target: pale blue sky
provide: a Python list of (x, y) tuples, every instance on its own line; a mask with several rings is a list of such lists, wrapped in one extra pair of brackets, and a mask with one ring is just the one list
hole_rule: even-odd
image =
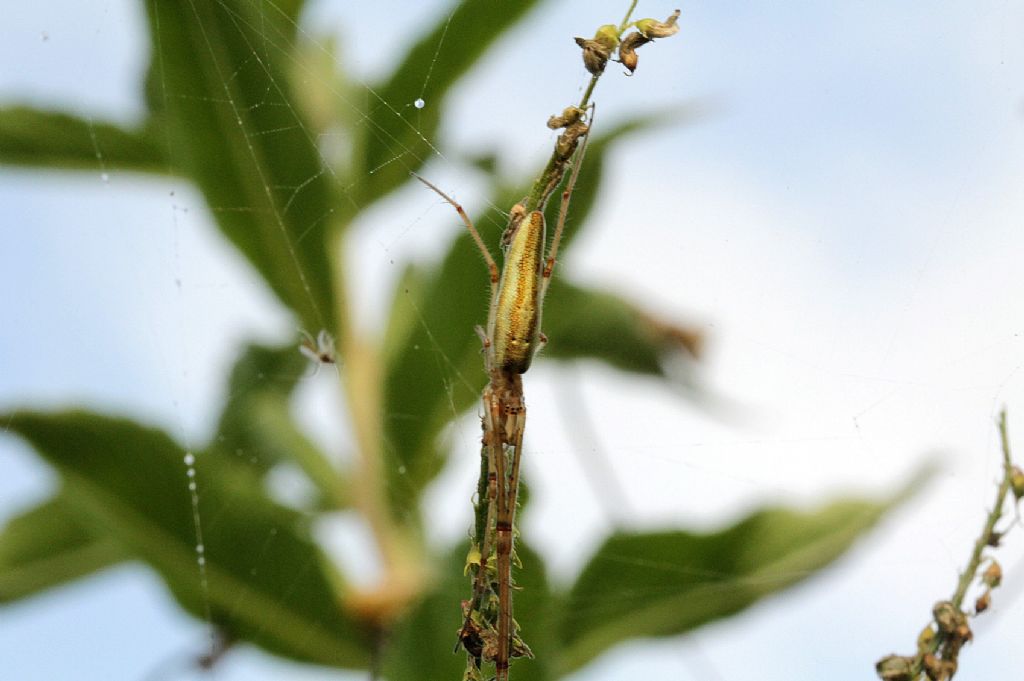
[[(616, 159), (601, 214), (564, 264), (575, 278), (616, 287), (673, 318), (703, 324), (710, 336), (708, 383), (742, 407), (727, 421), (700, 414), (647, 383), (587, 367), (576, 371), (540, 364), (530, 375), (532, 457), (525, 462), (537, 498), (523, 529), (551, 555), (556, 575), (570, 575), (580, 555), (608, 530), (605, 511), (584, 482), (558, 410), (564, 383), (578, 381), (630, 501), (629, 524), (713, 526), (765, 501), (808, 504), (843, 490), (881, 493), (939, 449), (945, 472), (922, 497), (895, 515), (833, 570), (779, 599), (687, 638), (621, 647), (576, 678), (603, 681), (646, 677), (740, 681), (756, 666), (760, 680), (871, 679), (874, 659), (893, 650), (909, 651), (934, 601), (950, 592), (999, 475), (992, 416), (1004, 402), (1024, 452), (1024, 292), (1019, 254), (1024, 253), (1024, 6), (1008, 2), (760, 2), (684, 3), (679, 36), (641, 51), (641, 68), (632, 80), (610, 73), (598, 90), (600, 121), (615, 121), (630, 112), (694, 99), (708, 104), (710, 115), (694, 125), (638, 139)], [(0, 408), (88, 403), (161, 425), (180, 439), (202, 441), (231, 353), (248, 336), (284, 338), (292, 325), (210, 226), (201, 199), (185, 185), (113, 173), (104, 181), (99, 163), (94, 173), (48, 174), (0, 169), (0, 290), (6, 291), (0, 343)], [(170, 601), (159, 581), (145, 569), (128, 565), (4, 610), (0, 616), (2, 675), (15, 681), (141, 679), (163, 660), (199, 647), (204, 632)], [(129, 123), (140, 115), (138, 83), (147, 61), (140, 4), (129, 0), (19, 4), (0, 23), (0, 102), (29, 101)], [(582, 82), (571, 37), (621, 17), (623, 2), (562, 2), (533, 16), (479, 66), (455, 94), (440, 146), (464, 151), (496, 147), (524, 172), (543, 157), (552, 139), (539, 124), (573, 98)], [(363, 220), (354, 238), (364, 282), (358, 304), (373, 318), (404, 258), (436, 253), (458, 224), (422, 192), (403, 192)], [(370, 79), (395, 58), (394, 48), (444, 9), (445, 3), (313, 3), (306, 25), (313, 36), (340, 35), (346, 67)], [(1018, 640), (1024, 617), (1022, 543), (1017, 531), (1003, 551), (1008, 583), (963, 656), (958, 680), (1005, 678), (1024, 663)], [(465, 532), (476, 425), (471, 417), (452, 432), (464, 462), (450, 467), (431, 494), (436, 536), (452, 538)], [(18, 441), (0, 437), (0, 520), (46, 494), (54, 479)], [(216, 679), (318, 681), (339, 675), (285, 664), (249, 649), (226, 658)], [(469, 205), (481, 205), (476, 179), (441, 157), (431, 171)], [(665, 16), (675, 6), (644, 0), (639, 14)], [(323, 399), (319, 382), (303, 396), (304, 405)], [(314, 422), (328, 442), (346, 437)], [(500, 109), (481, 116), (481, 102), (504, 102)], [(571, 532), (556, 520), (572, 516)]]

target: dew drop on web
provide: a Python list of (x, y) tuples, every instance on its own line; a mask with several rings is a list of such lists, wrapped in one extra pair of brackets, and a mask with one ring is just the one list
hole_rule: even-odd
[(424, 99), (420, 98), (418, 98), (414, 101), (413, 105), (418, 109), (422, 109), (425, 107), (425, 103)]

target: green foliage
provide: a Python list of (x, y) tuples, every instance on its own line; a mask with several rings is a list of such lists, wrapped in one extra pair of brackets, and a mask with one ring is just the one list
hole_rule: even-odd
[(637, 637), (677, 635), (739, 611), (759, 600), (811, 576), (843, 554), (857, 538), (874, 525), (883, 514), (905, 498), (915, 486), (878, 503), (855, 499), (837, 501), (808, 513), (774, 507), (756, 512), (734, 525), (714, 533), (700, 534), (679, 530), (636, 533), (618, 533), (608, 538), (588, 561), (569, 594), (559, 626), (563, 671), (574, 671), (617, 643)]
[[(11, 519), (0, 534), (0, 603), (14, 602), (125, 560), (142, 560), (157, 572), (182, 607), (234, 638), (298, 660), (343, 668), (367, 668), (378, 649), (388, 679), (457, 678), (464, 662), (450, 654), (469, 584), (463, 575), (466, 547), (428, 547), (419, 528), (423, 491), (448, 461), (441, 429), (475, 404), (486, 379), (473, 326), (486, 322), (487, 274), (468, 236), (461, 233), (438, 263), (408, 263), (395, 291), (385, 339), (358, 339), (347, 318), (343, 242), (339, 237), (364, 210), (405, 183), (433, 154), (446, 97), (485, 52), (495, 46), (538, 2), (463, 1), (439, 17), (378, 85), (351, 85), (329, 60), (313, 58), (298, 29), (301, 2), (145, 0), (153, 55), (144, 90), (149, 115), (136, 131), (75, 115), (11, 105), (0, 108), (0, 164), (96, 170), (97, 147), (107, 169), (179, 175), (192, 181), (206, 199), (214, 223), (306, 330), (329, 330), (338, 340), (359, 456), (373, 460), (343, 468), (319, 451), (292, 416), (292, 391), (308, 366), (294, 347), (249, 347), (239, 352), (212, 442), (191, 454), (161, 431), (84, 410), (45, 414), (23, 410), (3, 417), (7, 431), (22, 438), (60, 475), (61, 488), (53, 498)], [(537, 658), (515, 662), (516, 679), (557, 679), (627, 638), (677, 634), (736, 612), (833, 562), (895, 501), (878, 502), (841, 502), (809, 514), (767, 509), (715, 534), (701, 535), (679, 530), (610, 536), (568, 591), (548, 582), (542, 557), (520, 541), (516, 615)], [(543, 322), (551, 341), (541, 361), (591, 359), (662, 382), (677, 380), (665, 367), (695, 353), (682, 329), (656, 321), (641, 307), (613, 293), (585, 288), (556, 276)], [(325, 510), (366, 513), (404, 590), (385, 588), (375, 601), (351, 587), (312, 539), (310, 525)], [(637, 115), (617, 125), (599, 120), (573, 200), (564, 246), (568, 247), (598, 203), (605, 171), (621, 141), (688, 118), (687, 110)], [(317, 496), (299, 510), (284, 506), (267, 494), (267, 474), (283, 465), (302, 471)], [(351, 157), (336, 166), (326, 160), (316, 133), (334, 126), (353, 139)], [(492, 178), (491, 202), (506, 209), (523, 196), (535, 177)], [(485, 214), (475, 220), (487, 243), (496, 244), (505, 219)], [(186, 455), (195, 456), (199, 494), (190, 494)], [(551, 225), (559, 208), (556, 199), (547, 208)], [(416, 96), (428, 102), (423, 110), (411, 106)], [(386, 512), (376, 515), (375, 490)]]
[[(22, 412), (3, 416), (11, 431), (26, 439), (38, 453), (62, 475), (69, 504), (88, 531), (110, 537), (158, 571), (181, 604), (196, 616), (206, 617), (232, 637), (250, 641), (279, 654), (321, 664), (358, 667), (368, 662), (366, 630), (335, 606), (344, 596), (344, 586), (309, 536), (308, 525), (300, 515), (275, 503), (244, 476), (235, 476), (230, 463), (201, 453), (195, 454), (203, 492), (196, 496), (203, 537), (197, 537), (185, 451), (163, 433), (128, 421), (79, 412), (45, 414)], [(205, 562), (201, 573), (197, 566), (200, 558)]]
[(0, 533), (0, 603), (7, 603), (31, 596), (46, 589), (66, 583), (127, 559), (130, 555), (121, 544), (109, 536), (93, 531), (78, 519), (66, 491), (61, 491), (49, 500), (11, 519)]
[(102, 152), (102, 165), (111, 168), (159, 173), (170, 171), (170, 164), (153, 130), (127, 130), (114, 124), (89, 120), (60, 112), (43, 111), (26, 106), (0, 107), (0, 163), (36, 167), (49, 167), (57, 169), (79, 169), (95, 171), (98, 163), (97, 154)]

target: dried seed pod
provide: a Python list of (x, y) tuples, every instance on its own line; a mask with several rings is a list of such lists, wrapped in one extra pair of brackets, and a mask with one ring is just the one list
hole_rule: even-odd
[(619, 61), (624, 65), (631, 76), (637, 67), (638, 57), (635, 50), (651, 40), (638, 32), (630, 32), (623, 40), (619, 46)]
[(892, 654), (883, 658), (876, 664), (876, 671), (880, 679), (884, 681), (910, 681), (912, 678), (912, 658)]
[(983, 573), (982, 572), (981, 580), (987, 587), (992, 588), (998, 587), (1001, 583), (1002, 573), (1001, 567), (999, 563), (993, 559)]
[(648, 18), (639, 20), (635, 24), (636, 28), (646, 37), (650, 39), (655, 39), (668, 37), (678, 32), (679, 28), (677, 22), (681, 11), (677, 9), (663, 22)]
[(978, 614), (987, 610), (991, 602), (991, 591), (987, 589), (984, 593), (976, 599), (975, 608), (975, 614)]
[(600, 75), (604, 70), (612, 51), (602, 43), (594, 39), (587, 39), (576, 36), (575, 41), (583, 50), (583, 59), (585, 67), (592, 75)]
[(560, 116), (551, 115), (546, 126), (553, 130), (567, 127), (572, 124), (580, 120), (584, 114), (584, 110), (575, 106), (571, 106), (565, 108)]
[(579, 139), (589, 131), (589, 126), (581, 121), (577, 121), (567, 127), (565, 131), (560, 135), (556, 143), (556, 150), (559, 160), (566, 161), (572, 156), (577, 146)]
[(947, 633), (952, 633), (958, 624), (958, 619), (959, 612), (955, 605), (949, 601), (939, 601), (933, 608), (933, 616), (940, 632)]

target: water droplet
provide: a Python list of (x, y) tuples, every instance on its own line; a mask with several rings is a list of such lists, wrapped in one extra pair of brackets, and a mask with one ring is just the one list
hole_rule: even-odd
[(193, 466), (195, 462), (195, 456), (191, 453), (185, 454), (184, 461), (185, 465), (189, 466)]
[(199, 566), (205, 566), (206, 560), (204, 556), (200, 556), (197, 558), (197, 562)]
[(425, 102), (422, 98), (418, 98), (413, 103), (416, 109), (423, 109), (425, 106)]
[(406, 472), (406, 466), (402, 465), (401, 464), (398, 468), (398, 473), (404, 475)]
[(195, 549), (198, 554), (202, 554), (205, 552), (205, 548), (203, 544), (197, 544), (195, 548)]
[(191, 468), (187, 470), (187, 475), (190, 479), (191, 478), (195, 477), (195, 469)]
[(109, 174), (105, 172), (101, 172), (101, 179), (104, 183), (109, 181)]
[(188, 488), (190, 492), (195, 492), (197, 488), (195, 483), (196, 482), (192, 481), (188, 483)]

